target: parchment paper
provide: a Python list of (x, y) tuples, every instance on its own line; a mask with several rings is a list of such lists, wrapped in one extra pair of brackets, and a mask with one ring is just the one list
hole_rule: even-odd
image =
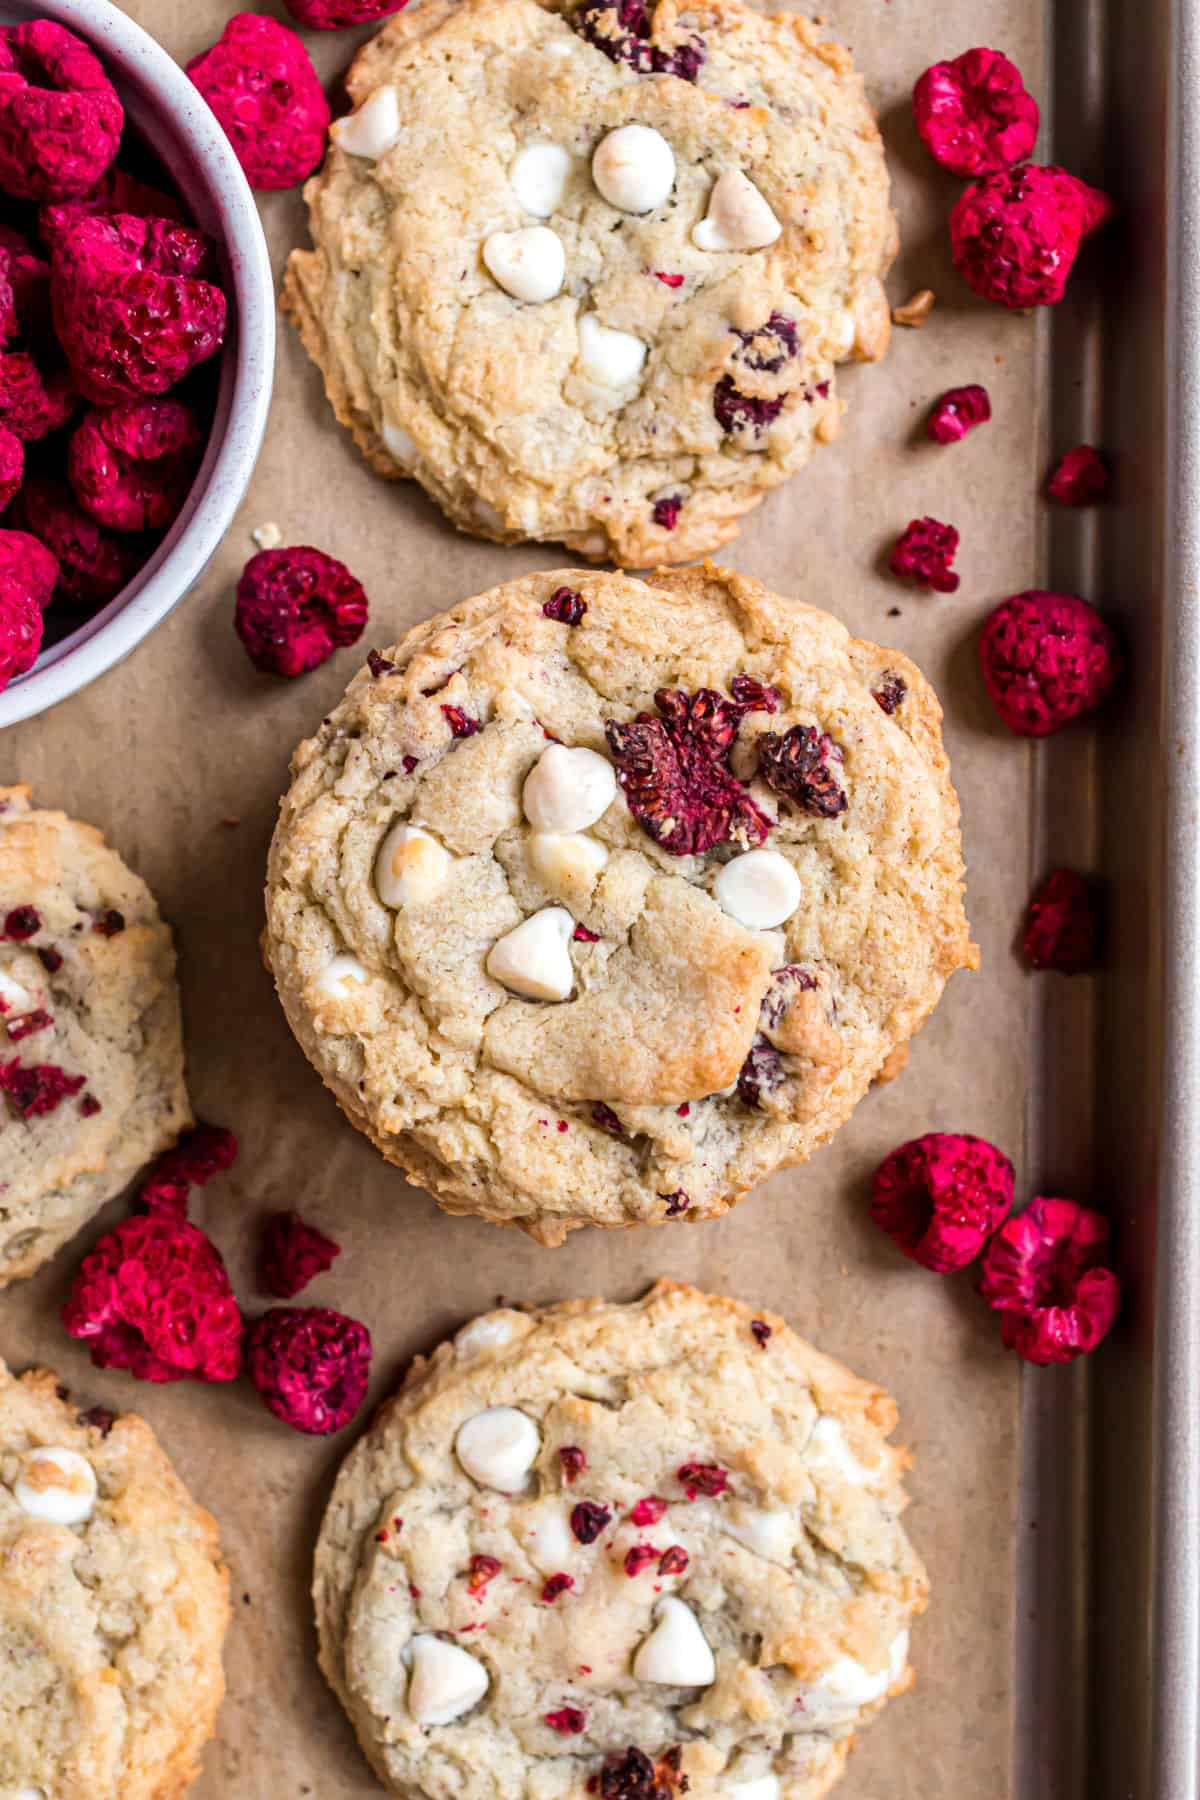
[[(1040, 4), (1031, 0), (830, 0), (825, 14), (864, 67), (887, 134), (904, 247), (889, 287), (896, 302), (929, 285), (939, 303), (924, 331), (898, 330), (886, 365), (845, 374), (849, 411), (842, 441), (752, 517), (725, 559), (778, 588), (835, 610), (856, 631), (913, 654), (941, 691), (970, 864), (969, 914), (985, 960), (981, 974), (956, 976), (900, 1080), (870, 1096), (834, 1143), (805, 1167), (776, 1177), (722, 1222), (620, 1233), (578, 1232), (556, 1253), (481, 1223), (444, 1218), (345, 1123), (289, 1036), (258, 955), (264, 856), (292, 747), (334, 702), (369, 644), (386, 644), (421, 617), (522, 571), (569, 561), (562, 552), (491, 547), (457, 536), (416, 489), (373, 479), (327, 413), (317, 376), (284, 326), (270, 433), (251, 490), (227, 542), (199, 588), (127, 663), (72, 700), (0, 739), (0, 778), (33, 782), (37, 798), (97, 823), (151, 884), (179, 934), (192, 1091), (199, 1115), (237, 1128), (243, 1155), (195, 1210), (227, 1256), (240, 1296), (257, 1311), (251, 1264), (262, 1215), (293, 1204), (345, 1245), (335, 1269), (302, 1297), (362, 1316), (377, 1342), (371, 1402), (388, 1393), (408, 1359), (496, 1300), (540, 1302), (589, 1292), (631, 1298), (662, 1272), (777, 1309), (824, 1348), (895, 1391), (915, 1463), (909, 1526), (932, 1571), (934, 1602), (912, 1645), (919, 1685), (863, 1734), (841, 1792), (847, 1800), (999, 1800), (1011, 1791), (1017, 1370), (968, 1279), (938, 1279), (903, 1261), (864, 1216), (869, 1171), (893, 1144), (931, 1128), (981, 1132), (1009, 1150), (1024, 1181), (1023, 1100), (1028, 987), (1012, 946), (1028, 883), (1028, 750), (994, 723), (974, 660), (975, 626), (997, 598), (1032, 584), (1037, 574), (1043, 413), (1037, 323), (976, 304), (949, 267), (944, 220), (958, 188), (923, 156), (906, 103), (913, 79), (928, 63), (979, 43), (1002, 46), (1044, 94)], [(235, 1617), (227, 1648), (229, 1694), (197, 1793), (201, 1800), (370, 1795), (379, 1791), (317, 1669), (308, 1595), (311, 1547), (334, 1473), (355, 1434), (308, 1441), (272, 1421), (248, 1386), (157, 1388), (93, 1368), (56, 1318), (81, 1250), (124, 1210), (118, 1202), (37, 1278), (0, 1294), (0, 1351), (11, 1363), (50, 1362), (85, 1400), (140, 1409), (154, 1424), (194, 1492), (217, 1513), (234, 1578)], [(257, 676), (231, 632), (232, 586), (262, 522), (344, 557), (367, 585), (373, 615), (362, 645), (294, 684)], [(928, 512), (961, 528), (962, 589), (952, 599), (921, 595), (879, 572), (888, 544), (911, 517)], [(213, 41), (232, 0), (127, 0), (126, 9), (182, 61)], [(949, 384), (986, 382), (995, 422), (948, 450), (920, 436), (927, 404)], [(296, 193), (261, 199), (277, 270), (305, 227)], [(361, 33), (308, 34), (323, 76), (334, 78)]]

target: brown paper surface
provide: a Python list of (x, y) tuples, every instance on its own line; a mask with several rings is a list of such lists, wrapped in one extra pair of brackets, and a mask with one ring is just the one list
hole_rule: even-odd
[[(390, 1390), (407, 1360), (497, 1300), (540, 1302), (587, 1293), (631, 1298), (663, 1272), (779, 1310), (819, 1345), (895, 1391), (914, 1464), (909, 1528), (931, 1567), (934, 1601), (913, 1639), (918, 1686), (864, 1733), (840, 1793), (848, 1800), (999, 1800), (1012, 1790), (1017, 1369), (967, 1278), (938, 1279), (905, 1262), (865, 1218), (866, 1178), (888, 1148), (927, 1129), (971, 1130), (1000, 1142), (1022, 1170), (1027, 985), (1012, 948), (1027, 887), (1030, 758), (992, 718), (974, 659), (975, 626), (995, 599), (1035, 582), (1044, 407), (1036, 323), (975, 303), (950, 270), (944, 220), (958, 188), (923, 156), (906, 100), (927, 63), (979, 43), (1001, 45), (1044, 94), (1040, 4), (1031, 0), (829, 0), (828, 22), (858, 54), (888, 138), (904, 248), (889, 285), (894, 302), (930, 285), (940, 302), (924, 331), (898, 330), (884, 367), (846, 371), (844, 437), (752, 516), (724, 559), (783, 591), (831, 608), (856, 631), (912, 654), (941, 692), (970, 865), (969, 910), (984, 970), (955, 978), (899, 1081), (870, 1095), (836, 1140), (807, 1166), (775, 1177), (722, 1222), (619, 1233), (576, 1232), (558, 1252), (474, 1221), (446, 1219), (350, 1129), (291, 1039), (258, 956), (263, 862), (292, 747), (334, 702), (361, 659), (354, 649), (293, 684), (257, 676), (231, 632), (232, 586), (262, 522), (346, 559), (367, 586), (373, 614), (362, 646), (387, 644), (419, 618), (521, 572), (570, 560), (555, 550), (493, 547), (457, 536), (416, 488), (375, 480), (327, 413), (318, 378), (282, 324), (271, 426), (255, 478), (232, 532), (198, 589), (122, 668), (0, 741), (0, 779), (32, 781), (37, 799), (97, 823), (151, 884), (178, 932), (192, 1091), (199, 1115), (237, 1128), (242, 1157), (194, 1209), (227, 1256), (238, 1291), (254, 1311), (253, 1252), (264, 1213), (294, 1205), (345, 1245), (339, 1263), (303, 1297), (363, 1317), (376, 1339), (372, 1403)], [(87, 1402), (139, 1408), (154, 1424), (194, 1493), (216, 1513), (233, 1575), (234, 1619), (227, 1650), (229, 1692), (197, 1791), (200, 1800), (370, 1795), (379, 1791), (317, 1669), (308, 1590), (312, 1543), (334, 1473), (354, 1434), (308, 1441), (272, 1421), (248, 1386), (157, 1388), (92, 1368), (56, 1318), (81, 1248), (124, 1211), (118, 1202), (38, 1277), (0, 1294), (0, 1351), (10, 1363), (50, 1362)], [(961, 528), (962, 590), (951, 599), (922, 595), (879, 572), (888, 544), (911, 517), (928, 512)], [(233, 8), (229, 0), (127, 0), (125, 9), (182, 61), (210, 43)], [(939, 449), (921, 436), (926, 407), (947, 385), (986, 382), (995, 420), (960, 445)], [(305, 227), (295, 193), (261, 197), (276, 270)], [(361, 33), (308, 34), (323, 76), (334, 77)]]

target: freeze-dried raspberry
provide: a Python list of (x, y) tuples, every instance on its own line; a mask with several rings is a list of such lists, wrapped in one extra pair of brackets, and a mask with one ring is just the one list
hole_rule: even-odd
[(763, 1094), (770, 1094), (783, 1083), (784, 1073), (781, 1055), (765, 1036), (757, 1033), (737, 1078), (737, 1094), (743, 1105), (753, 1109), (760, 1108)]
[(629, 1135), (617, 1114), (604, 1102), (594, 1102), (591, 1108), (591, 1118), (596, 1125), (618, 1139), (627, 1140)]
[(980, 641), (980, 656), (987, 690), (1002, 721), (1019, 735), (1040, 736), (1051, 734), (1101, 704), (1120, 677), (1122, 661), (1115, 635), (1092, 606), (1078, 597), (1033, 589), (1005, 600), (988, 618)]
[(990, 397), (986, 388), (978, 384), (969, 384), (946, 391), (935, 404), (928, 419), (928, 435), (935, 442), (945, 445), (961, 440), (970, 430), (990, 420), (992, 415)]
[(674, 530), (684, 503), (683, 497), (678, 495), (664, 496), (654, 502), (652, 510), (653, 523), (669, 532)]
[(620, 784), (633, 817), (652, 839), (672, 855), (698, 854), (726, 841), (760, 846), (773, 821), (760, 809), (728, 767), (728, 758), (744, 708), (706, 687), (693, 694), (666, 688), (657, 690), (654, 701), (660, 717), (643, 712), (627, 723), (607, 722), (605, 730)]
[(22, 25), (0, 28), (0, 187), (9, 195), (32, 200), (63, 199), (84, 193), (102, 177), (117, 154), (124, 120), (122, 105), (98, 58), (83, 41), (59, 24), (38, 19)]
[(473, 1595), (482, 1595), (492, 1580), (501, 1572), (502, 1565), (498, 1558), (484, 1554), (475, 1554), (470, 1557), (468, 1580), (468, 1591)]
[(720, 1497), (727, 1490), (729, 1482), (728, 1472), (719, 1465), (692, 1462), (679, 1466), (677, 1476), (689, 1500), (694, 1500), (698, 1495), (710, 1498)]
[(331, 112), (319, 79), (303, 44), (294, 32), (267, 16), (243, 12), (232, 15), (215, 45), (186, 64), (186, 71), (203, 95), (225, 131), (252, 187), (263, 190), (290, 188), (304, 180), (322, 161)]
[(22, 942), (27, 941), (37, 934), (42, 926), (41, 917), (36, 908), (30, 905), (25, 905), (10, 910), (5, 916), (4, 923), (3, 936), (6, 940)]
[(940, 593), (953, 593), (960, 584), (960, 576), (951, 570), (959, 543), (958, 529), (930, 517), (911, 520), (893, 547), (889, 557), (889, 566), (894, 574)]
[(376, 21), (402, 10), (408, 0), (284, 0), (288, 10), (297, 23), (312, 29), (327, 30)]
[(608, 1526), (612, 1517), (611, 1509), (596, 1502), (582, 1501), (573, 1508), (570, 1515), (570, 1525), (572, 1533), (580, 1544), (587, 1545), (593, 1543)]
[(724, 375), (716, 385), (713, 399), (714, 413), (723, 431), (729, 434), (751, 431), (757, 434), (776, 419), (784, 406), (786, 394), (768, 398), (748, 396), (738, 389), (731, 375)]
[(258, 1270), (261, 1284), (267, 1292), (284, 1299), (292, 1298), (317, 1276), (330, 1268), (341, 1251), (341, 1246), (307, 1223), (294, 1210), (274, 1213), (267, 1223), (260, 1248)]
[(118, 909), (109, 908), (95, 916), (92, 929), (95, 934), (108, 938), (119, 935), (126, 929), (126, 921), (124, 916)]
[(795, 321), (780, 313), (774, 311), (765, 323), (753, 330), (746, 331), (734, 329), (733, 335), (739, 340), (739, 348), (734, 354), (735, 361), (757, 372), (776, 373), (790, 360), (798, 355), (801, 347), (799, 331)]
[(566, 1706), (549, 1712), (544, 1715), (544, 1721), (551, 1729), (566, 1735), (576, 1735), (583, 1732), (586, 1726), (586, 1713), (577, 1707)]
[(168, 1212), (181, 1216), (185, 1215), (190, 1189), (194, 1186), (204, 1186), (233, 1165), (238, 1153), (238, 1142), (234, 1133), (226, 1128), (201, 1123), (184, 1134), (173, 1148), (161, 1154), (139, 1190), (138, 1204), (148, 1212)]
[(64, 229), (53, 249), (51, 298), (56, 330), (81, 393), (98, 405), (162, 393), (219, 350), (225, 336), (227, 307), (223, 292), (210, 278), (215, 267), (211, 242), (203, 233), (171, 221), (120, 213), (82, 217)]
[(599, 1774), (597, 1790), (604, 1800), (658, 1800), (659, 1791), (654, 1763), (638, 1748), (631, 1746), (623, 1752), (611, 1754), (605, 1761)]
[(80, 506), (101, 524), (117, 531), (165, 530), (173, 521), (185, 501), (203, 450), (204, 435), (190, 409), (175, 400), (163, 399), (122, 402), (111, 408), (90, 413), (76, 429), (68, 448), (67, 474)]
[(0, 353), (0, 423), (24, 441), (37, 441), (65, 425), (79, 406), (79, 396), (68, 372), (62, 368), (53, 368), (44, 376), (33, 357), (26, 351)]
[(140, 1216), (124, 1220), (102, 1238), (81, 1265), (62, 1316), (68, 1334), (89, 1344), (96, 1366), (125, 1368), (140, 1379), (163, 1382), (192, 1378), (216, 1383), (234, 1379), (241, 1361), (242, 1320), (220, 1253), (202, 1232), (182, 1219)]
[(577, 626), (588, 609), (579, 592), (561, 585), (543, 605), (542, 610), (544, 616), (570, 626)]
[(766, 712), (772, 715), (779, 710), (782, 698), (779, 689), (743, 673), (739, 673), (733, 677), (730, 683), (730, 691), (734, 701), (743, 712)]
[(322, 664), (336, 649), (356, 642), (366, 625), (368, 606), (364, 589), (344, 564), (316, 548), (301, 546), (262, 551), (248, 561), (237, 586), (234, 627), (256, 669), (286, 677), (295, 677)]
[(32, 667), (40, 650), (44, 631), (42, 606), (27, 590), (0, 579), (0, 693), (14, 679)]
[(671, 289), (677, 289), (682, 286), (686, 278), (683, 273), (660, 271), (653, 271), (655, 278)]
[(48, 1064), (25, 1066), (16, 1059), (0, 1066), (0, 1091), (6, 1095), (15, 1111), (25, 1118), (48, 1115), (56, 1110), (63, 1100), (77, 1094), (85, 1085), (85, 1076), (70, 1076), (57, 1065)]
[(326, 1435), (340, 1430), (356, 1414), (366, 1394), (371, 1355), (371, 1338), (366, 1326), (329, 1308), (272, 1308), (248, 1327), (246, 1342), (246, 1372), (269, 1411), (292, 1428), (311, 1435)]
[(649, 1566), (656, 1563), (660, 1553), (656, 1547), (648, 1542), (629, 1547), (625, 1555), (623, 1565), (626, 1576), (634, 1579)]
[(6, 426), (0, 425), (0, 511), (6, 507), (20, 488), (24, 473), (25, 455), (22, 440)]
[(576, 1446), (561, 1446), (558, 1452), (563, 1480), (566, 1485), (572, 1484), (587, 1466), (587, 1459), (583, 1450)]
[(874, 1222), (891, 1237), (905, 1255), (938, 1273), (963, 1268), (974, 1259), (1011, 1211), (1014, 1183), (1012, 1163), (988, 1141), (968, 1134), (931, 1133), (901, 1145), (881, 1163), (873, 1178), (870, 1211)]
[(18, 1042), (29, 1036), (51, 1027), (53, 1023), (53, 1015), (40, 1008), (36, 1008), (28, 1012), (7, 1017), (5, 1023), (8, 1037), (13, 1042)]
[(45, 336), (48, 325), (50, 265), (33, 248), (29, 241), (13, 227), (0, 221), (0, 266), (13, 297), (17, 331), (28, 334)]
[(666, 1512), (668, 1505), (667, 1501), (660, 1496), (652, 1495), (641, 1498), (631, 1509), (629, 1515), (630, 1520), (640, 1528), (650, 1527), (659, 1522)]
[(913, 102), (917, 130), (930, 154), (942, 167), (966, 178), (1002, 170), (1023, 161), (1033, 149), (1039, 125), (1039, 107), (1025, 89), (1019, 69), (1001, 53), (981, 46), (928, 68), (915, 84)]
[(1084, 444), (1076, 447), (1065, 454), (1051, 475), (1047, 487), (1048, 496), (1058, 503), (1070, 507), (1078, 507), (1100, 500), (1106, 494), (1109, 483), (1109, 469), (1102, 455), (1095, 447)]
[(751, 1321), (750, 1328), (751, 1333), (760, 1349), (765, 1349), (772, 1335), (772, 1329), (764, 1320), (756, 1318)]
[(668, 1193), (659, 1193), (658, 1197), (666, 1200), (665, 1217), (672, 1218), (679, 1216), (688, 1210), (691, 1204), (688, 1194), (683, 1190), (676, 1190)]
[(135, 573), (141, 559), (135, 546), (111, 535), (81, 509), (64, 483), (38, 477), (25, 483), (10, 508), (10, 519), (42, 542), (58, 561), (57, 596), (70, 602), (94, 607), (105, 604), (123, 588)]
[(464, 738), (472, 736), (482, 729), (481, 722), (467, 714), (459, 706), (444, 703), (440, 708), (455, 738)]
[(626, 64), (638, 73), (666, 73), (694, 83), (706, 58), (705, 40), (697, 34), (670, 50), (651, 42), (652, 22), (646, 0), (582, 0), (575, 13), (573, 23), (582, 36), (615, 63)]
[(671, 1545), (663, 1553), (658, 1564), (658, 1572), (660, 1576), (667, 1576), (681, 1574), (687, 1569), (689, 1562), (688, 1552), (680, 1545)]
[(1033, 894), (1023, 938), (1024, 952), (1035, 970), (1053, 970), (1069, 975), (1085, 972), (1095, 967), (1100, 936), (1101, 920), (1094, 886), (1082, 874), (1066, 869), (1057, 869), (1047, 876)]
[(187, 224), (188, 216), (179, 198), (142, 182), (124, 170), (113, 166), (95, 186), (74, 200), (45, 203), (39, 210), (38, 227), (40, 238), (52, 250), (57, 240), (71, 226), (83, 217), (121, 213), (148, 219), (161, 219)]
[(964, 192), (950, 216), (952, 259), (967, 283), (984, 298), (1015, 310), (1060, 301), (1083, 239), (1110, 215), (1108, 197), (1057, 167), (1030, 164), (987, 177)]
[(881, 709), (890, 716), (894, 714), (908, 693), (907, 684), (903, 677), (894, 671), (885, 671), (878, 688), (872, 690), (873, 696)]
[(1009, 1219), (987, 1246), (979, 1291), (990, 1306), (1001, 1312), (1002, 1342), (1036, 1365), (1068, 1361), (1095, 1348), (1114, 1323), (1120, 1304), (1120, 1283), (1110, 1266), (1109, 1223), (1103, 1216), (1068, 1199), (1039, 1196), (1021, 1213)]
[(551, 1575), (544, 1584), (541, 1593), (541, 1599), (546, 1604), (552, 1604), (564, 1593), (574, 1588), (575, 1582), (572, 1576), (562, 1571)]
[(841, 770), (842, 753), (829, 735), (815, 727), (801, 724), (793, 727), (781, 736), (773, 732), (762, 733), (756, 740), (760, 774), (773, 790), (793, 801), (807, 814), (834, 819), (847, 809), (848, 803)]

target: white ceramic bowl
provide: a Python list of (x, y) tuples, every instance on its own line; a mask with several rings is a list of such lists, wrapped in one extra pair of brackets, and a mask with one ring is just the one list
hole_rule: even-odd
[(150, 561), (115, 599), (78, 629), (43, 652), (34, 667), (0, 694), (0, 727), (30, 717), (80, 689), (129, 654), (179, 603), (198, 579), (227, 530), (249, 482), (265, 429), (273, 374), (275, 327), (273, 280), (264, 236), (251, 190), (227, 140), (207, 106), (184, 72), (147, 33), (106, 0), (0, 0), (0, 24), (47, 16), (92, 45), (119, 91), (128, 119), (170, 173), (196, 221), (218, 244), (229, 309), (229, 328), (221, 359), (218, 399), (205, 456), (183, 510)]

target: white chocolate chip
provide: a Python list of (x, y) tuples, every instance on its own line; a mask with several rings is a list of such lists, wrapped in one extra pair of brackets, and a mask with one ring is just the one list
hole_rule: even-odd
[(731, 1800), (779, 1800), (780, 1790), (778, 1778), (771, 1773), (743, 1782), (735, 1782), (731, 1789)]
[(735, 857), (721, 868), (714, 881), (712, 893), (722, 908), (741, 924), (751, 929), (766, 930), (781, 924), (795, 911), (801, 900), (801, 883), (791, 863), (776, 850), (756, 849)]
[(733, 1501), (719, 1513), (720, 1528), (764, 1559), (785, 1564), (790, 1562), (799, 1533), (796, 1519), (790, 1511), (779, 1509), (762, 1509), (740, 1501)]
[(909, 1639), (907, 1631), (900, 1633), (890, 1646), (887, 1667), (877, 1672), (868, 1671), (857, 1659), (846, 1656), (840, 1657), (823, 1672), (819, 1680), (802, 1690), (806, 1722), (815, 1725), (842, 1723), (854, 1718), (861, 1709), (882, 1699), (899, 1678), (906, 1663)]
[(865, 1486), (871, 1481), (873, 1472), (861, 1463), (851, 1450), (840, 1421), (831, 1416), (823, 1415), (816, 1422), (805, 1450), (805, 1458), (819, 1467), (836, 1472), (843, 1479), (856, 1486)]
[(512, 1339), (513, 1329), (510, 1317), (503, 1313), (483, 1315), (472, 1321), (458, 1332), (453, 1340), (456, 1353), (462, 1361), (472, 1361), (486, 1350), (501, 1347)]
[(385, 419), (381, 422), (381, 435), (386, 449), (395, 461), (407, 467), (417, 460), (418, 454), (417, 446), (409, 434), (399, 425)]
[(577, 1547), (561, 1503), (557, 1501), (547, 1501), (529, 1510), (519, 1527), (518, 1535), (532, 1563), (542, 1574), (550, 1575), (563, 1570), (571, 1559)]
[(6, 1009), (18, 1012), (32, 1008), (36, 997), (14, 978), (0, 970), (0, 998)]
[(41, 1788), (21, 1787), (13, 1791), (13, 1800), (45, 1800), (44, 1792)]
[(656, 1626), (639, 1647), (632, 1662), (635, 1679), (656, 1684), (691, 1687), (706, 1687), (715, 1679), (716, 1667), (712, 1651), (691, 1608), (683, 1601), (669, 1596), (660, 1601), (655, 1611)]
[(670, 194), (675, 181), (676, 167), (674, 154), (667, 140), (654, 128), (631, 123), (608, 133), (597, 146), (592, 159), (593, 180), (602, 197), (618, 210), (637, 215), (649, 213), (663, 204)]
[(586, 748), (554, 744), (545, 750), (527, 776), (523, 788), (523, 806), (529, 821), (538, 832), (570, 833), (581, 832), (600, 819), (616, 796), (616, 777), (612, 764), (603, 756)]
[(565, 252), (561, 241), (553, 231), (544, 226), (522, 228), (511, 233), (497, 232), (488, 237), (483, 246), (483, 259), (489, 271), (500, 286), (517, 300), (533, 303), (545, 302), (555, 297), (561, 289), (565, 274)]
[(604, 386), (619, 387), (627, 386), (636, 381), (642, 373), (648, 353), (646, 344), (631, 333), (602, 325), (592, 314), (586, 314), (579, 320), (580, 365), (585, 375), (592, 381)]
[(707, 215), (693, 227), (692, 238), (698, 249), (711, 252), (751, 251), (769, 246), (780, 237), (782, 227), (763, 195), (741, 170), (731, 169), (723, 172), (717, 179), (710, 193)]
[(422, 1633), (413, 1638), (410, 1648), (411, 1668), (407, 1696), (408, 1709), (415, 1722), (422, 1727), (445, 1726), (465, 1714), (483, 1698), (489, 1687), (489, 1677), (483, 1665), (466, 1651), (430, 1633)]
[(453, 858), (433, 835), (421, 827), (399, 822), (388, 831), (376, 855), (374, 874), (376, 890), (383, 905), (393, 909), (426, 904), (440, 892), (448, 877)]
[(479, 1484), (504, 1493), (518, 1493), (523, 1489), (540, 1450), (540, 1435), (535, 1424), (526, 1414), (515, 1408), (499, 1406), (485, 1409), (465, 1421), (458, 1431), (455, 1442), (456, 1455), (464, 1471)]
[(573, 157), (559, 145), (548, 143), (527, 145), (518, 154), (510, 171), (510, 180), (518, 201), (524, 210), (540, 218), (548, 218), (559, 208), (572, 169)]
[(573, 916), (564, 908), (551, 905), (532, 915), (494, 944), (486, 960), (487, 973), (510, 990), (526, 998), (561, 1002), (569, 997), (574, 985), (574, 970), (568, 947), (574, 928)]
[(320, 994), (336, 999), (344, 999), (358, 986), (366, 984), (369, 979), (368, 971), (353, 955), (339, 954), (332, 958), (319, 975), (315, 985)]
[(62, 1525), (77, 1525), (90, 1517), (97, 1497), (97, 1480), (91, 1465), (83, 1456), (67, 1448), (52, 1446), (26, 1451), (20, 1459), (20, 1470), (12, 1490), (18, 1506), (29, 1516)]
[(608, 862), (610, 852), (601, 842), (585, 833), (534, 832), (529, 839), (530, 860), (537, 875), (546, 885), (555, 889), (565, 886), (586, 888), (589, 892)]
[(273, 521), (267, 521), (252, 530), (251, 534), (252, 538), (259, 550), (269, 550), (279, 547), (283, 540), (283, 534), (278, 524)]
[(401, 125), (398, 97), (395, 88), (383, 85), (374, 91), (362, 105), (349, 115), (334, 122), (330, 129), (330, 136), (337, 145), (351, 155), (375, 161), (395, 145), (400, 135)]

